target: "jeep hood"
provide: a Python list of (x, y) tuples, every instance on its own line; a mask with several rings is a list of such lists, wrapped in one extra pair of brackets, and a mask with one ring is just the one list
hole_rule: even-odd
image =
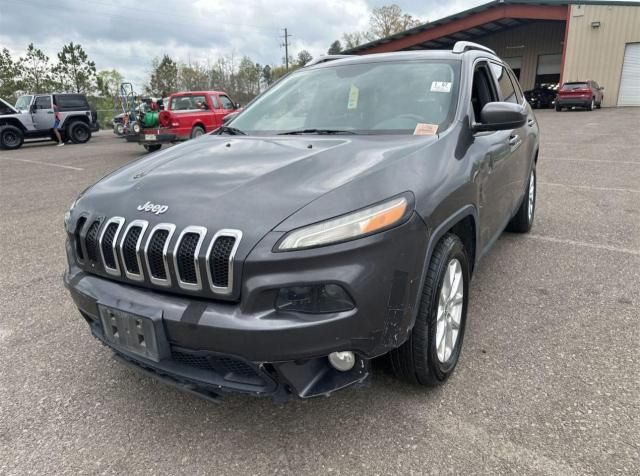
[(0, 103), (6, 107), (12, 114), (17, 114), (19, 113), (14, 107), (4, 100), (5, 99), (0, 98)]
[[(145, 219), (152, 225), (162, 222), (174, 223), (179, 227), (191, 225), (205, 226), (211, 232), (224, 228), (240, 229), (243, 233), (243, 247), (256, 242), (289, 216), (326, 193), (378, 171), (435, 142), (436, 137), (415, 137), (406, 136), (270, 137), (205, 136), (148, 156), (119, 169), (90, 188), (78, 202), (77, 210), (108, 217), (123, 216), (126, 220)], [(148, 202), (168, 207), (162, 214), (137, 209)]]

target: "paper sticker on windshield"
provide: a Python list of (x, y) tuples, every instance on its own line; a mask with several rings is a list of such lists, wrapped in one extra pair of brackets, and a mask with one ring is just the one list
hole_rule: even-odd
[(359, 90), (356, 86), (352, 85), (351, 86), (349, 93), (348, 105), (347, 106), (349, 110), (357, 109), (358, 105), (359, 94)]
[(436, 134), (438, 129), (438, 125), (423, 123), (418, 123), (414, 131), (414, 135), (434, 135)]
[(452, 83), (450, 82), (445, 82), (433, 81), (431, 84), (431, 89), (430, 87), (431, 92), (437, 92), (448, 93), (451, 91)]

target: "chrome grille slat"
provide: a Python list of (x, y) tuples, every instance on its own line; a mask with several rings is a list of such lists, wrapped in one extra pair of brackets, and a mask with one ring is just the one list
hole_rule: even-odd
[[(217, 232), (212, 239), (208, 248), (206, 255), (206, 268), (208, 280), (211, 291), (217, 294), (231, 294), (233, 287), (233, 266), (235, 255), (242, 237), (242, 231), (233, 229), (224, 229)], [(226, 282), (223, 287), (219, 282), (219, 278), (215, 272), (216, 266), (220, 264), (215, 261), (225, 259), (222, 257), (212, 256), (219, 239), (230, 238), (234, 240), (230, 250), (225, 250), (225, 254), (228, 253), (225, 265), (227, 266), (226, 273)]]
[[(111, 217), (105, 224), (99, 239), (98, 244), (103, 265), (107, 273), (113, 275), (120, 276), (121, 274), (117, 252), (117, 245), (119, 234), (124, 224), (125, 220), (123, 217)], [(115, 233), (111, 239), (111, 243), (105, 243), (105, 235), (112, 225), (116, 225)], [(114, 266), (110, 266), (107, 262), (107, 258), (105, 255), (105, 244), (107, 248), (107, 254), (109, 251), (112, 255), (111, 259), (113, 259)]]
[[(201, 246), (204, 240), (207, 230), (206, 228), (197, 226), (188, 226), (182, 230), (175, 245), (173, 252), (173, 263), (179, 287), (186, 290), (194, 291), (198, 291), (202, 289), (202, 282), (200, 270), (199, 254)], [(191, 254), (193, 261), (195, 278), (195, 282), (185, 281), (181, 275), (180, 268), (181, 266), (179, 254), (181, 250), (181, 246), (185, 237), (190, 234), (194, 234), (198, 235), (198, 239), (192, 254)], [(183, 264), (183, 269), (185, 269), (186, 264)]]
[[(93, 268), (99, 261), (105, 273), (139, 282), (145, 281), (145, 274), (151, 284), (166, 288), (171, 287), (175, 278), (179, 288), (189, 291), (200, 291), (207, 288), (203, 281), (207, 279), (208, 291), (215, 295), (225, 296), (233, 293), (235, 256), (242, 237), (242, 231), (234, 229), (222, 229), (217, 231), (210, 240), (205, 255), (200, 256), (207, 234), (207, 228), (199, 226), (188, 226), (180, 231), (178, 238), (174, 240), (177, 229), (174, 223), (160, 223), (154, 226), (147, 232), (150, 224), (144, 220), (135, 220), (127, 223), (124, 217), (116, 216), (106, 219), (81, 216), (76, 224), (73, 236), (76, 258), (79, 264)], [(203, 265), (206, 271), (205, 277), (202, 270)]]
[[(150, 281), (154, 284), (167, 287), (171, 285), (171, 276), (168, 259), (168, 252), (170, 243), (176, 228), (175, 225), (168, 223), (162, 223), (155, 226), (150, 232), (144, 249), (145, 261)], [(161, 258), (164, 269), (165, 278), (154, 274), (150, 259), (153, 260), (157, 258), (150, 255), (152, 241), (157, 232), (161, 232), (162, 231), (166, 231), (167, 235), (164, 241), (161, 252)]]
[[(144, 274), (140, 252), (141, 246), (145, 232), (148, 226), (148, 222), (144, 220), (134, 220), (128, 224), (123, 234), (119, 247), (120, 255), (124, 270), (125, 276), (129, 279), (136, 281), (144, 281)], [(135, 245), (133, 251), (135, 254), (135, 263), (137, 266), (137, 273), (133, 270), (128, 269), (126, 256), (125, 243), (129, 236), (130, 232), (135, 233), (136, 228), (140, 229), (139, 233), (135, 240)]]

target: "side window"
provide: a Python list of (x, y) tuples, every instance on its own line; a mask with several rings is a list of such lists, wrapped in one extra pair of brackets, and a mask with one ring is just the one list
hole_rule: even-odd
[(481, 118), (481, 112), (486, 103), (499, 101), (498, 100), (492, 81), (489, 76), (489, 72), (486, 63), (480, 63), (475, 67), (472, 88), (472, 107), (476, 122), (480, 122)]
[(491, 70), (496, 81), (497, 82), (500, 95), (500, 100), (506, 102), (518, 103), (518, 99), (513, 85), (506, 69), (502, 65), (495, 63), (491, 63)]
[(220, 100), (222, 104), (223, 109), (235, 109), (234, 104), (228, 97), (224, 95), (220, 95)]
[(195, 109), (204, 110), (208, 110), (209, 108), (207, 101), (205, 96), (193, 96), (192, 99), (192, 107)]
[(523, 104), (524, 100), (523, 93), (520, 85), (518, 81), (515, 77), (515, 73), (509, 72), (510, 77), (514, 87), (515, 87), (515, 94), (516, 92), (517, 101), (519, 104)]
[(83, 95), (71, 94), (64, 95), (60, 95), (56, 96), (56, 103), (61, 110), (84, 110), (88, 109), (88, 103)]
[(210, 97), (212, 104), (214, 108), (214, 109), (218, 109), (220, 106), (217, 96), (213, 95), (210, 96)]
[(34, 104), (36, 109), (50, 109), (52, 108), (51, 97), (49, 96), (41, 96), (37, 97)]

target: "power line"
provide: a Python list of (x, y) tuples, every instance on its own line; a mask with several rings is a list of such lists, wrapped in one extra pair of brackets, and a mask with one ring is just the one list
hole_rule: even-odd
[(283, 39), (284, 37), (284, 43), (280, 46), (284, 46), (285, 50), (285, 62), (286, 70), (288, 73), (289, 69), (289, 60), (288, 49), (289, 45), (288, 38), (294, 35), (289, 34), (287, 28), (283, 28), (284, 32)]

